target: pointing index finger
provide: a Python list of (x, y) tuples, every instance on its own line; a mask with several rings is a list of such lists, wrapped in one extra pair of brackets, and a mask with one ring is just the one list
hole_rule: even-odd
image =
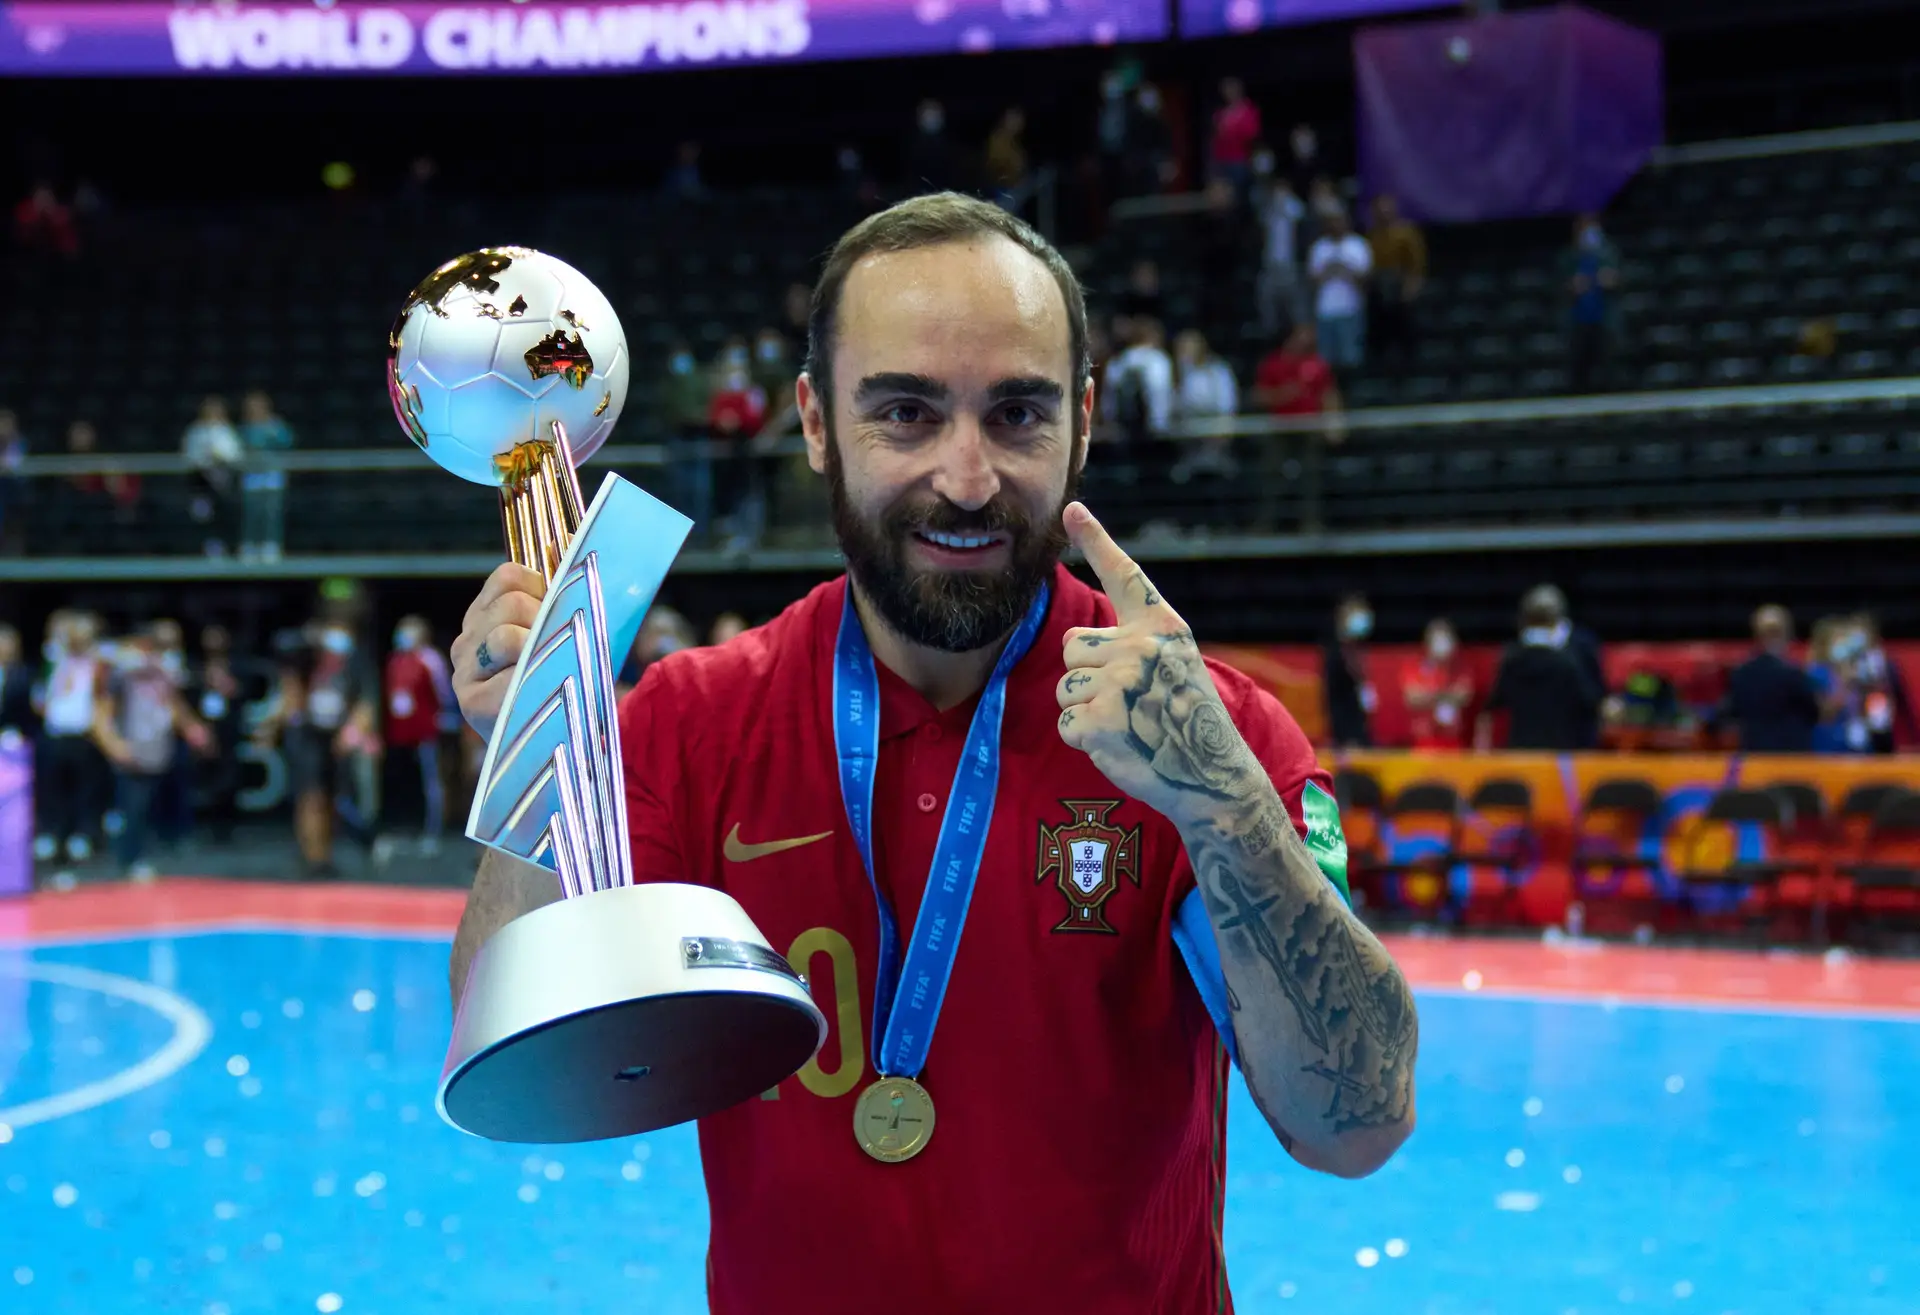
[(1068, 505), (1063, 514), (1063, 523), (1072, 541), (1082, 552), (1121, 617), (1126, 618), (1164, 605), (1162, 598), (1145, 573), (1115, 541), (1084, 504), (1076, 501)]

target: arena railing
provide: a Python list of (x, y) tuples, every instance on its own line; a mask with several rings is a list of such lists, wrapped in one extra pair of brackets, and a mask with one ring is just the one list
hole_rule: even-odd
[[(1399, 453), (1402, 435), (1445, 452), (1456, 432), (1464, 445), (1487, 446), (1484, 426), (1500, 426), (1498, 443), (1563, 442), (1566, 422), (1621, 423), (1636, 442), (1659, 435), (1658, 417), (1694, 428), (1747, 413), (1902, 414), (1920, 397), (1920, 376), (1842, 382), (1375, 408), (1311, 417), (1242, 416), (1180, 425), (1171, 441), (1230, 435), (1254, 461), (1253, 477), (1226, 485), (1221, 520), (1189, 526), (1187, 532), (1133, 534), (1130, 541), (1143, 559), (1258, 558), (1517, 550), (1608, 545), (1920, 537), (1920, 516), (1876, 509), (1858, 514), (1779, 516), (1673, 516), (1637, 521), (1622, 517), (1555, 524), (1459, 524), (1442, 496), (1416, 500), (1427, 509), (1386, 528), (1327, 529), (1319, 471), (1331, 453)], [(125, 579), (289, 577), (336, 573), (375, 576), (463, 575), (490, 569), (499, 552), (478, 535), (462, 535), (456, 551), (327, 551), (256, 563), (180, 555), (0, 556), (0, 581), (98, 578), (104, 568)], [(758, 545), (743, 551), (689, 548), (678, 565), (685, 571), (831, 570), (837, 561), (816, 482), (797, 467), (803, 448), (790, 410), (753, 443), (766, 493)], [(299, 475), (416, 474), (445, 488), (433, 497), (443, 504), (464, 492), (418, 451), (397, 438), (374, 448), (293, 450), (262, 463), (291, 473), (291, 498), (302, 498)], [(183, 481), (194, 470), (177, 452), (27, 457), (15, 473), (30, 481), (112, 472)], [(663, 494), (678, 447), (646, 441), (610, 444), (595, 455), (588, 470), (618, 469)], [(1092, 462), (1096, 473), (1112, 465), (1111, 447), (1097, 441)], [(1143, 499), (1171, 497), (1171, 490), (1155, 482), (1133, 492)], [(33, 515), (29, 497), (15, 499), (14, 515)]]

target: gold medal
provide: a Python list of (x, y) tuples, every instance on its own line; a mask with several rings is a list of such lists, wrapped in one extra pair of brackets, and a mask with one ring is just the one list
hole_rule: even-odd
[(917, 1081), (902, 1077), (883, 1077), (865, 1088), (857, 1098), (854, 1116), (854, 1131), (861, 1148), (874, 1159), (886, 1163), (899, 1163), (914, 1157), (925, 1148), (934, 1130), (935, 1110), (929, 1093)]

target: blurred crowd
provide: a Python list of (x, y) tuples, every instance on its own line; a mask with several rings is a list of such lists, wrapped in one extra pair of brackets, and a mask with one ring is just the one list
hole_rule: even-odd
[[(1751, 652), (1735, 664), (1713, 657), (1678, 668), (1671, 662), (1633, 659), (1615, 666), (1611, 685), (1599, 638), (1570, 615), (1565, 594), (1548, 583), (1528, 591), (1519, 604), (1515, 637), (1492, 662), (1463, 650), (1451, 620), (1440, 616), (1427, 623), (1418, 652), (1396, 666), (1372, 660), (1373, 610), (1364, 595), (1341, 600), (1323, 651), (1322, 692), (1328, 737), (1337, 748), (1402, 747), (1432, 751), (1507, 749), (1563, 753), (1598, 748), (1735, 750), (1746, 753), (1888, 754), (1900, 746), (1920, 745), (1920, 723), (1899, 666), (1890, 657), (1871, 612), (1833, 615), (1817, 620), (1805, 647), (1796, 644), (1793, 619), (1784, 607), (1768, 604), (1753, 613)], [(1381, 734), (1382, 683), (1390, 680), (1406, 718), (1390, 736)]]
[[(36, 764), (34, 859), (49, 875), (104, 861), (136, 882), (153, 877), (155, 858), (196, 838), (225, 845), (248, 817), (289, 815), (306, 877), (319, 880), (337, 875), (336, 838), (355, 844), (375, 868), (412, 855), (431, 857), (468, 807), (484, 748), (455, 706), (442, 636), (419, 615), (398, 619), (385, 644), (372, 637), (358, 590), (337, 580), (324, 589), (310, 621), (250, 647), (223, 625), (203, 625), (191, 645), (179, 621), (162, 617), (114, 630), (92, 611), (62, 610), (49, 617), (37, 660), (27, 653), (16, 629), (0, 623), (0, 737), (22, 736)], [(619, 693), (631, 687), (648, 664), (702, 639), (685, 616), (659, 605), (650, 612), (616, 679)], [(715, 619), (704, 638), (718, 644), (746, 629), (745, 618), (729, 612)]]

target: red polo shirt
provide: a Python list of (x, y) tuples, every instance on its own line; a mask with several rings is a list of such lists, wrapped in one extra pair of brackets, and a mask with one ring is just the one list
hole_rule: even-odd
[[(717, 1315), (826, 1315), (893, 1310), (940, 1315), (987, 1310), (1209, 1315), (1230, 1308), (1221, 1250), (1226, 1058), (1170, 929), (1195, 880), (1173, 825), (1117, 790), (1056, 731), (1064, 631), (1115, 622), (1109, 600), (1060, 568), (1045, 627), (1009, 679), (996, 807), (955, 968), (921, 1079), (935, 1100), (938, 1128), (923, 1153), (899, 1165), (870, 1160), (853, 1139), (853, 1101), (869, 1081), (878, 915), (841, 800), (831, 717), (832, 656), (847, 585), (836, 579), (726, 647), (685, 650), (654, 664), (621, 708), (634, 862), (639, 879), (690, 881), (725, 889), (808, 980), (833, 1030), (818, 1056), (775, 1091), (701, 1121), (700, 1137), (711, 1212), (709, 1300)], [(905, 934), (916, 915), (975, 701), (941, 713), (883, 666), (881, 741), (874, 802), (876, 870)], [(1327, 788), (1307, 740), (1276, 701), (1237, 672), (1213, 663), (1212, 675), (1231, 714), (1300, 822), (1301, 791), (1309, 778)], [(816, 840), (762, 856), (738, 847), (819, 836)], [(1105, 853), (1103, 873), (1083, 872), (1089, 852)], [(1070, 841), (1107, 839), (1102, 852)]]

